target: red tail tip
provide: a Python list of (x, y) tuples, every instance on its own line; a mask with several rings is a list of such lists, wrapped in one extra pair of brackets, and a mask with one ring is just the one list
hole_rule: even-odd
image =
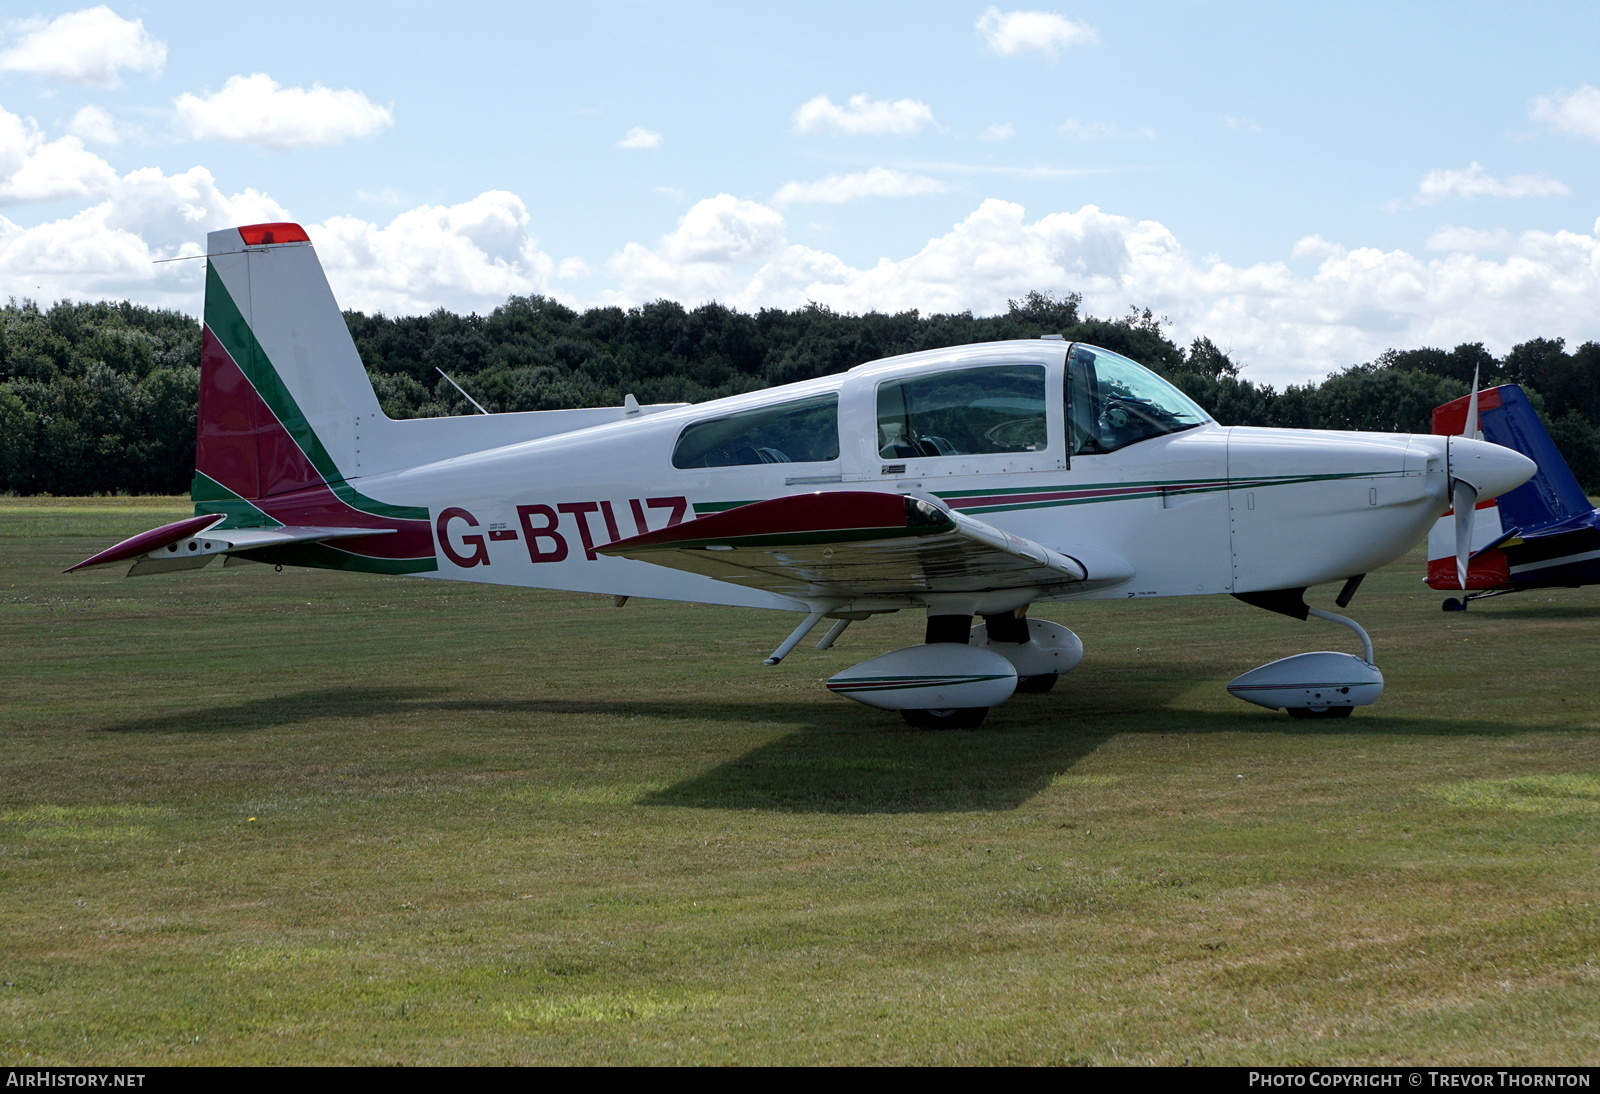
[(300, 225), (290, 222), (275, 222), (244, 226), (237, 228), (246, 246), (259, 246), (297, 242), (309, 242), (309, 236)]

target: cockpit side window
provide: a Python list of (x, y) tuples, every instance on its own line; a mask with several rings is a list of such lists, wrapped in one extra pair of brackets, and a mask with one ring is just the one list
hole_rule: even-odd
[(1047, 447), (1046, 406), (1046, 370), (1040, 365), (1010, 365), (955, 369), (881, 384), (877, 393), (877, 419), (879, 454), (885, 459), (1041, 451)]
[(1207, 414), (1168, 382), (1129, 359), (1100, 348), (1080, 344), (1073, 347), (1069, 357), (1066, 389), (1068, 456), (1106, 453), (1155, 436), (1186, 430), (1210, 420)]
[(681, 432), (671, 460), (675, 468), (688, 468), (831, 461), (839, 458), (838, 394), (828, 393), (799, 400), (745, 410), (725, 417), (692, 423)]

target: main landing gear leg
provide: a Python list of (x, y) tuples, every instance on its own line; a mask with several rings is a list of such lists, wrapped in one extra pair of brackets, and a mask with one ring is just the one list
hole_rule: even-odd
[[(982, 617), (989, 641), (1019, 645), (1030, 642), (1029, 624), (1023, 608), (998, 615), (986, 615)], [(1059, 674), (1053, 672), (1034, 675), (1019, 675), (1016, 690), (1017, 694), (1044, 694), (1052, 690), (1059, 678)]]

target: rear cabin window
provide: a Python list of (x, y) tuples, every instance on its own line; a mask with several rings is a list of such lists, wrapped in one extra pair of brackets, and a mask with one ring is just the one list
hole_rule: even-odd
[(956, 369), (882, 384), (878, 387), (877, 420), (880, 457), (884, 459), (1041, 451), (1047, 446), (1045, 368), (1034, 364)]
[(838, 397), (835, 392), (800, 400), (743, 411), (728, 416), (694, 423), (684, 429), (673, 451), (673, 467), (684, 469), (774, 463), (828, 462), (839, 458)]

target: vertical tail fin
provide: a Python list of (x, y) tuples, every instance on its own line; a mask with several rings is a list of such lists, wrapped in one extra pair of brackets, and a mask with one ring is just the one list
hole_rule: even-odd
[(209, 233), (195, 477), (191, 489), (197, 515), (224, 514), (220, 529), (291, 527), (372, 528), (373, 537), (341, 540), (338, 548), (325, 543), (301, 543), (251, 555), (263, 561), (387, 572), (422, 572), (437, 569), (427, 507), (390, 504), (365, 495), (350, 482), (361, 475), (361, 432), (386, 421), (305, 230), (294, 224), (276, 222)]
[(209, 233), (196, 468), (197, 499), (221, 488), (229, 495), (253, 502), (360, 475), (359, 425), (380, 414), (376, 397), (306, 233), (296, 224), (264, 224)]

